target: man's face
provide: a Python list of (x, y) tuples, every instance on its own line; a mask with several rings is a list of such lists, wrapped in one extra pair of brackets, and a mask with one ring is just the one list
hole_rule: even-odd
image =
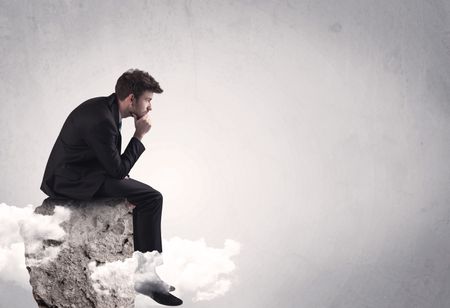
[(132, 98), (132, 102), (130, 110), (131, 115), (135, 114), (139, 120), (139, 118), (140, 118), (152, 110), (151, 105), (151, 101), (153, 97), (153, 92), (146, 90), (141, 95), (137, 101), (136, 98)]

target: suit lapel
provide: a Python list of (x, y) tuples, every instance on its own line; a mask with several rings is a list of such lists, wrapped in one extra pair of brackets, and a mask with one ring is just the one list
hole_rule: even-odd
[(119, 131), (118, 143), (117, 147), (120, 155), (121, 152), (121, 135)]

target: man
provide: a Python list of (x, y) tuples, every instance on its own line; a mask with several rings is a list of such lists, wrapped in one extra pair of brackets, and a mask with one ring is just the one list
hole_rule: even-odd
[[(41, 186), (41, 190), (52, 198), (64, 198), (82, 200), (105, 197), (121, 197), (126, 198), (133, 208), (133, 220), (134, 250), (144, 252), (156, 250), (162, 253), (161, 230), (161, 219), (163, 198), (161, 193), (150, 186), (129, 177), (128, 173), (145, 149), (142, 140), (144, 136), (151, 129), (151, 124), (148, 114), (152, 109), (151, 104), (153, 93), (162, 93), (163, 91), (156, 80), (146, 72), (135, 69), (130, 69), (120, 76), (115, 87), (115, 92), (106, 97), (95, 97), (84, 102), (74, 109), (68, 116), (55, 143), (46, 166)], [(120, 131), (122, 118), (133, 117), (135, 125), (135, 132), (122, 155), (121, 153), (121, 135)], [(180, 305), (182, 301), (168, 292), (152, 291), (145, 292), (158, 302), (167, 305)]]

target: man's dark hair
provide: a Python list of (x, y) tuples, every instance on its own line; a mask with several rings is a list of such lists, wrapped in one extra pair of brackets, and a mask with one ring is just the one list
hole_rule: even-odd
[(158, 82), (150, 75), (147, 72), (136, 69), (129, 69), (118, 78), (115, 88), (115, 92), (119, 100), (124, 100), (129, 94), (133, 93), (136, 99), (139, 99), (142, 93), (146, 90), (156, 93), (162, 93), (163, 91), (160, 86)]

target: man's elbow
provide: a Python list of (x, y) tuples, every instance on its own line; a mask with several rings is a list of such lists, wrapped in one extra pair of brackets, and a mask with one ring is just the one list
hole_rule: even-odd
[(118, 180), (124, 179), (128, 172), (125, 171), (120, 168), (113, 168), (108, 170), (108, 175), (113, 178), (116, 179), (120, 179)]

